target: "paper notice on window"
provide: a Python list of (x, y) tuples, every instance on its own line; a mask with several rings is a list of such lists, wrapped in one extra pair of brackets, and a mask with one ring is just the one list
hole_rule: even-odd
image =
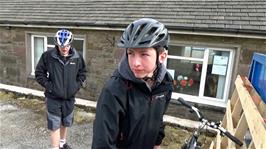
[(169, 72), (173, 79), (174, 79), (175, 71), (174, 69), (167, 69), (168, 73)]
[(212, 74), (223, 75), (224, 75), (225, 77), (226, 73), (227, 66), (219, 65), (213, 65), (212, 70)]
[(212, 74), (223, 75), (225, 76), (226, 74), (227, 67), (228, 61), (228, 57), (226, 56), (221, 56), (215, 55), (213, 60), (212, 73)]
[(222, 56), (214, 55), (213, 64), (214, 65), (227, 65), (228, 61), (228, 57), (226, 56)]

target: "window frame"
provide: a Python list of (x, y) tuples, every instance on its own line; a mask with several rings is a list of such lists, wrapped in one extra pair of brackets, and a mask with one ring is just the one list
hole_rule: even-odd
[[(204, 48), (204, 57), (202, 58), (185, 57), (181, 56), (172, 55), (168, 55), (166, 60), (164, 63), (167, 68), (167, 63), (168, 59), (179, 60), (198, 61), (202, 62), (202, 69), (200, 81), (199, 94), (198, 96), (174, 92), (172, 94), (172, 99), (177, 99), (181, 97), (190, 102), (198, 103), (203, 104), (216, 106), (221, 107), (226, 107), (226, 103), (228, 99), (231, 79), (233, 71), (233, 62), (235, 54), (235, 50), (231, 48), (214, 48), (210, 46), (204, 46), (176, 44), (171, 44), (171, 46), (186, 46), (200, 48)], [(229, 52), (229, 57), (226, 75), (225, 84), (222, 100), (217, 98), (204, 96), (204, 92), (206, 80), (206, 75), (208, 63), (208, 59), (210, 50), (227, 51)]]

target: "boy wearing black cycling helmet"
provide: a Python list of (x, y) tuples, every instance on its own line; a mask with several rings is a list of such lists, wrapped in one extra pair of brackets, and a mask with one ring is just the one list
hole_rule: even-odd
[(103, 88), (97, 104), (96, 113), (96, 118), (93, 127), (93, 136), (92, 149), (109, 148), (143, 149), (159, 149), (164, 135), (163, 116), (170, 100), (173, 88), (171, 75), (167, 71), (163, 63), (166, 59), (167, 54), (166, 50), (168, 46), (169, 38), (168, 32), (164, 25), (156, 20), (149, 18), (144, 18), (132, 22), (125, 30), (118, 43), (118, 47), (126, 49), (124, 54), (117, 68), (110, 79)]
[(44, 52), (41, 57), (36, 67), (35, 75), (37, 82), (45, 88), (45, 96), (47, 112), (48, 129), (51, 130), (50, 136), (52, 144), (53, 149), (71, 149), (71, 148), (67, 143), (66, 145), (67, 127), (71, 126), (73, 122), (73, 112), (75, 99), (75, 95), (82, 85), (84, 88), (86, 76), (85, 64), (83, 58), (71, 45), (73, 39), (73, 35), (70, 31), (65, 29), (61, 29), (55, 34), (54, 41), (56, 45), (54, 49)]

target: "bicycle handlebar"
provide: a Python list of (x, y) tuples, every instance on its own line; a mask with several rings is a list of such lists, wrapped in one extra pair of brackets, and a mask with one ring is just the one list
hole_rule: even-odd
[(240, 146), (244, 145), (243, 144), (239, 139), (234, 136), (224, 128), (219, 125), (222, 123), (209, 122), (208, 120), (204, 119), (203, 120), (203, 116), (199, 110), (195, 107), (191, 105), (182, 98), (178, 98), (177, 100), (183, 105), (194, 111), (197, 115), (200, 121), (206, 123), (204, 124), (215, 129), (221, 130), (220, 131), (221, 133), (225, 135), (229, 138), (234, 142)]
[(234, 136), (229, 132), (222, 127), (218, 127), (219, 130), (225, 135), (229, 138), (234, 142), (240, 146), (244, 145), (243, 144), (239, 139)]
[(177, 100), (183, 105), (189, 108), (190, 109), (192, 109), (192, 106), (188, 103), (182, 98), (178, 98)]
[(197, 115), (200, 121), (202, 121), (203, 117), (203, 116), (199, 110), (195, 107), (191, 105), (182, 98), (178, 98), (177, 100), (183, 105), (194, 111)]

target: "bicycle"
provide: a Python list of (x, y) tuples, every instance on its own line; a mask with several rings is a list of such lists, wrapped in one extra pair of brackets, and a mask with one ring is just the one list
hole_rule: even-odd
[(191, 112), (197, 113), (196, 114), (200, 123), (197, 129), (196, 129), (188, 140), (189, 141), (186, 141), (182, 147), (182, 149), (201, 149), (201, 146), (199, 142), (198, 141), (199, 136), (201, 135), (201, 131), (206, 128), (209, 127), (216, 129), (220, 131), (220, 135), (224, 136), (224, 135), (240, 146), (244, 145), (243, 144), (239, 139), (234, 136), (224, 128), (221, 126), (221, 122), (217, 122), (209, 121), (203, 117), (202, 113), (199, 110), (199, 109), (191, 105), (182, 98), (178, 98), (177, 100), (183, 105), (191, 110)]

